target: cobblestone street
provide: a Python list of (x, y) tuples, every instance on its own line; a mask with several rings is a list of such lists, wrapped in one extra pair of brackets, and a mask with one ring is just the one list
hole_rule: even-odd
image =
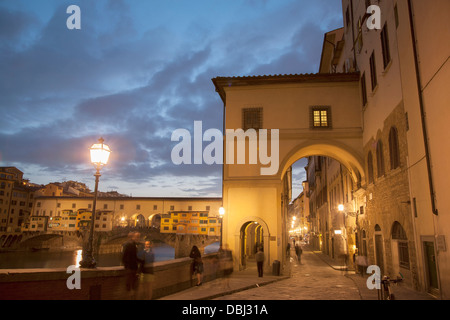
[[(306, 244), (303, 248), (302, 262), (297, 263), (295, 252), (291, 251), (290, 263), (286, 265), (282, 276), (274, 276), (266, 272), (262, 278), (257, 277), (256, 266), (250, 262), (246, 270), (233, 272), (227, 283), (224, 279), (217, 279), (198, 287), (194, 287), (162, 298), (159, 300), (221, 300), (225, 301), (254, 300), (352, 300), (378, 300), (377, 290), (368, 290), (366, 283), (368, 275), (362, 276), (351, 271), (342, 271), (342, 266), (319, 251), (311, 251)], [(397, 300), (436, 300), (431, 295), (415, 291), (403, 285), (392, 287)]]
[(336, 270), (332, 268), (321, 259), (314, 252), (305, 250), (302, 256), (302, 262), (300, 265), (296, 260), (295, 253), (291, 252), (291, 278), (256, 288), (217, 298), (217, 300), (360, 300), (361, 298), (358, 288), (353, 280), (345, 276), (345, 272)]

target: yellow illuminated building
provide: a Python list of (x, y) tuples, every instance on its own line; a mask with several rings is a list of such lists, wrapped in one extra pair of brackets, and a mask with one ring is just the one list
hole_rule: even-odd
[(160, 232), (163, 233), (190, 234), (195, 234), (213, 236), (220, 236), (220, 219), (216, 217), (209, 217), (208, 211), (175, 211), (162, 215), (161, 222)]
[(48, 231), (76, 231), (78, 230), (77, 221), (77, 212), (72, 210), (62, 210), (61, 215), (59, 216), (52, 217), (49, 219), (48, 226)]

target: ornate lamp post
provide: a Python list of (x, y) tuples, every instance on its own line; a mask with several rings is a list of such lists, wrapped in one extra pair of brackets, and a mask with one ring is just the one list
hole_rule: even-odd
[(222, 247), (223, 235), (222, 236), (223, 230), (223, 217), (225, 213), (225, 209), (222, 207), (220, 207), (219, 210), (219, 214), (221, 227), (220, 234), (220, 247)]
[(107, 164), (111, 151), (108, 145), (104, 144), (104, 139), (100, 138), (98, 142), (90, 147), (90, 151), (91, 163), (96, 167), (95, 180), (95, 187), (93, 205), (91, 218), (90, 231), (89, 238), (87, 244), (85, 242), (85, 248), (83, 248), (83, 257), (80, 263), (80, 268), (95, 268), (96, 264), (95, 260), (93, 256), (93, 242), (94, 226), (96, 214), (96, 205), (99, 179), (101, 175), (100, 170), (103, 166)]

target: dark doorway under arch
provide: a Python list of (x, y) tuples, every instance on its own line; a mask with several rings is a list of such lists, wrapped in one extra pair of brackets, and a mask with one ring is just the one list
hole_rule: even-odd
[(262, 248), (264, 251), (264, 235), (262, 225), (255, 221), (248, 221), (241, 226), (240, 233), (240, 266), (245, 269), (249, 261), (253, 261), (258, 248)]

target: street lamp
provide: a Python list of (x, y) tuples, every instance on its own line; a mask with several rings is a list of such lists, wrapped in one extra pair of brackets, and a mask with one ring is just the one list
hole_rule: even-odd
[(95, 180), (95, 185), (93, 205), (91, 219), (90, 232), (88, 241), (83, 250), (83, 259), (80, 263), (80, 268), (95, 268), (96, 264), (95, 260), (93, 256), (93, 241), (94, 227), (96, 212), (96, 205), (98, 189), (99, 178), (101, 175), (100, 170), (103, 166), (107, 164), (111, 151), (108, 145), (104, 144), (104, 139), (100, 138), (97, 143), (90, 147), (90, 151), (91, 163), (96, 167)]
[(222, 236), (223, 230), (223, 216), (225, 215), (225, 211), (224, 207), (220, 207), (219, 210), (220, 223), (221, 227), (220, 232), (220, 247), (222, 247), (223, 235)]
[(346, 251), (347, 255), (349, 253), (348, 242), (347, 226), (346, 219), (348, 216), (355, 217), (356, 217), (356, 225), (358, 220), (358, 216), (357, 212), (350, 212), (346, 210), (344, 204), (339, 204), (338, 207), (338, 211), (342, 213), (343, 213), (344, 228), (345, 232), (344, 238), (346, 242)]

